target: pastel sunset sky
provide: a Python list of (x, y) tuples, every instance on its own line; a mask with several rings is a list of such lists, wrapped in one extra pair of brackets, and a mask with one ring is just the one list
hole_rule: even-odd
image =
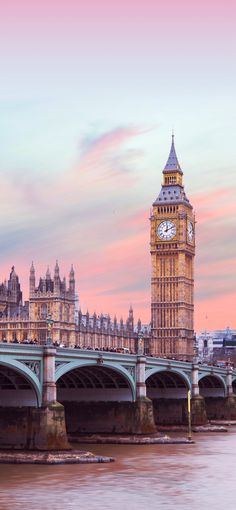
[(197, 241), (195, 271), (195, 330), (236, 327), (235, 313), (236, 291), (236, 109), (235, 103), (236, 79), (236, 34), (235, 27), (236, 5), (235, 0), (201, 0), (197, 2), (182, 0), (8, 0), (0, 4), (0, 162), (1, 184), (0, 245), (0, 281), (8, 277), (11, 266), (15, 265), (27, 300), (29, 268), (33, 259), (37, 277), (45, 274), (48, 264), (52, 272), (58, 258), (61, 276), (68, 275), (70, 264), (74, 264), (80, 304), (83, 311), (110, 313), (126, 319), (129, 306), (132, 302), (136, 321), (139, 316), (144, 323), (150, 320), (149, 210), (160, 189), (163, 169), (169, 153), (172, 128), (175, 132), (176, 151), (183, 171), (186, 192), (195, 209), (197, 222)]

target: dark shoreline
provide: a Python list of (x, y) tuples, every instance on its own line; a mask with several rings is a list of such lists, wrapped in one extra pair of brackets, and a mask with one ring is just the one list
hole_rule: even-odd
[(69, 441), (72, 445), (77, 443), (82, 444), (122, 444), (137, 445), (160, 444), (192, 444), (195, 442), (193, 440), (186, 437), (170, 437), (166, 435), (149, 435), (151, 436), (143, 435), (130, 435), (126, 434), (122, 435), (96, 434), (92, 434), (90, 435), (85, 435), (69, 436)]
[(114, 462), (114, 458), (110, 457), (100, 456), (95, 455), (91, 452), (78, 450), (58, 451), (38, 451), (16, 450), (0, 450), (0, 464), (44, 464), (48, 465), (65, 464), (78, 464), (99, 463), (103, 463)]

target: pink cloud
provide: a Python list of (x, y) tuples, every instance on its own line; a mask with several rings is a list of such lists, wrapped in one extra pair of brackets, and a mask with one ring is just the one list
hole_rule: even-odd
[(213, 220), (223, 219), (228, 217), (230, 215), (234, 215), (236, 212), (236, 206), (234, 189), (230, 188), (225, 188), (223, 189), (215, 190), (211, 192), (206, 192), (202, 194), (192, 195), (192, 201), (196, 206), (197, 212), (196, 217), (197, 223), (206, 223), (209, 224)]
[(222, 293), (216, 295), (210, 299), (202, 302), (197, 302), (195, 306), (195, 325), (197, 331), (209, 330), (222, 329), (228, 326), (235, 329), (235, 309), (236, 293), (232, 292), (228, 294)]

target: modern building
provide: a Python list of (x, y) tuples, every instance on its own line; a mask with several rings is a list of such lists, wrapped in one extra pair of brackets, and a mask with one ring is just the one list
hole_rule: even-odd
[(196, 345), (197, 353), (199, 361), (204, 362), (209, 362), (213, 360), (214, 340), (213, 335), (211, 332), (205, 331), (200, 334), (196, 336)]
[(228, 360), (229, 358), (233, 361), (236, 360), (236, 330), (232, 330), (228, 327), (223, 330), (217, 330), (209, 332), (207, 331), (202, 332), (196, 335), (196, 345), (198, 357), (200, 361), (205, 362), (214, 362)]

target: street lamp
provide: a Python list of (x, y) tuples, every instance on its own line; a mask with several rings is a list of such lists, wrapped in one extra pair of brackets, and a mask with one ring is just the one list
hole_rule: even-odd
[(142, 332), (139, 332), (138, 335), (138, 355), (143, 355), (144, 353), (144, 341)]
[(47, 327), (47, 334), (46, 345), (52, 345), (52, 340), (51, 333), (54, 322), (50, 313), (49, 313), (46, 319)]

